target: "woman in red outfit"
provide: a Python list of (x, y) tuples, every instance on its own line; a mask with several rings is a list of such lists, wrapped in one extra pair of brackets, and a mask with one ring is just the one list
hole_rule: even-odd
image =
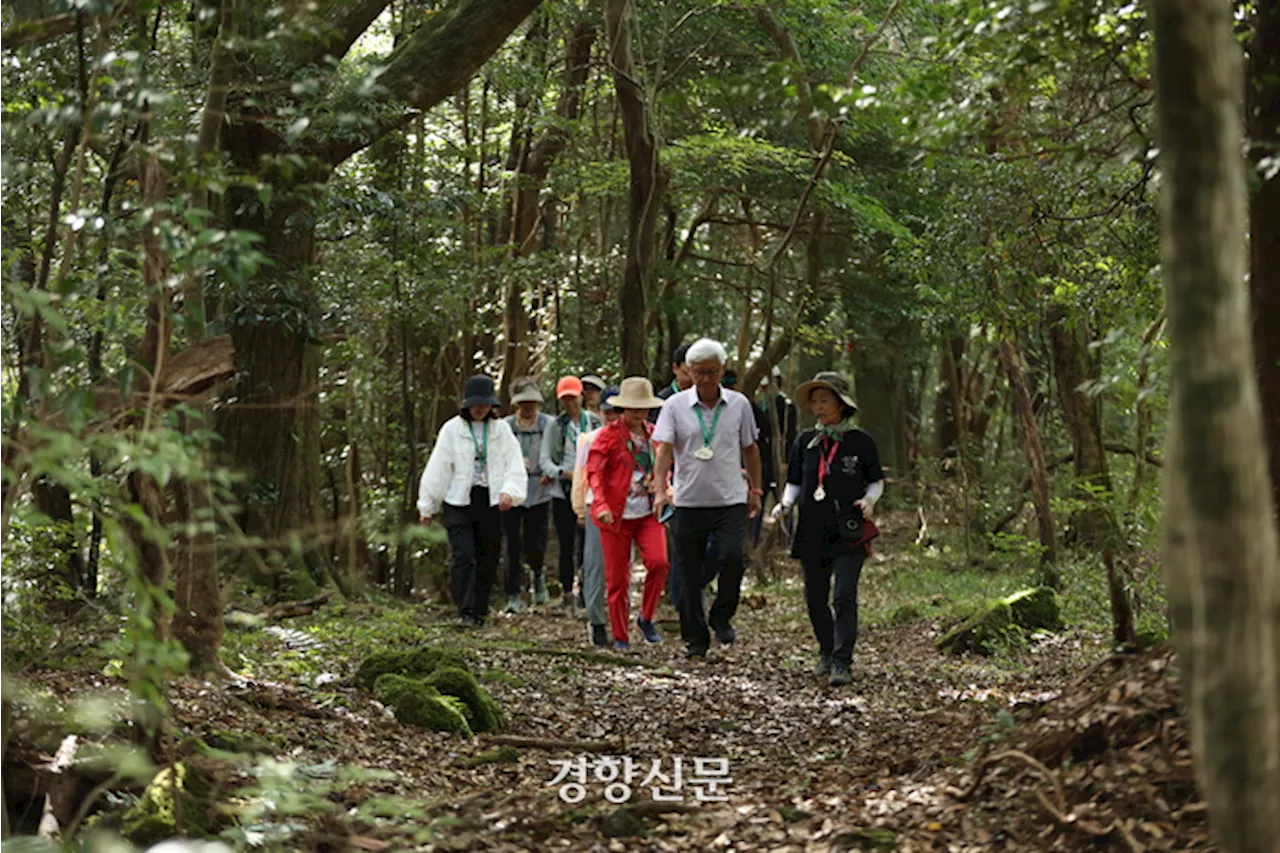
[(648, 643), (662, 642), (652, 622), (669, 569), (665, 530), (655, 516), (651, 491), (655, 450), (651, 438), (654, 427), (646, 420), (650, 409), (662, 407), (663, 401), (655, 396), (648, 378), (630, 377), (622, 381), (619, 394), (606, 400), (607, 404), (623, 411), (623, 417), (601, 430), (591, 447), (586, 470), (593, 495), (592, 520), (599, 526), (604, 559), (608, 607), (615, 650), (629, 650), (630, 558), (633, 543), (638, 547), (646, 572), (641, 610), (637, 624)]

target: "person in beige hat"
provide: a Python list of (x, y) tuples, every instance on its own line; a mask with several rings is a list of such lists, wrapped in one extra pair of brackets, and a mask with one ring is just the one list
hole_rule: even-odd
[(540, 456), (543, 437), (553, 418), (539, 410), (544, 398), (535, 377), (520, 377), (512, 385), (510, 402), (517, 410), (505, 419), (519, 442), (527, 477), (527, 496), (523, 505), (512, 509), (503, 516), (503, 531), (506, 538), (507, 560), (505, 582), (507, 597), (506, 612), (517, 613), (524, 609), (522, 560), (528, 565), (532, 581), (533, 601), (537, 605), (548, 601), (544, 567), (549, 528), (551, 494), (549, 490), (551, 479), (541, 472)]
[(659, 643), (662, 639), (652, 624), (669, 568), (665, 530), (655, 515), (654, 482), (655, 447), (652, 438), (655, 427), (646, 420), (650, 410), (662, 406), (663, 401), (654, 396), (651, 382), (645, 377), (628, 377), (622, 381), (619, 393), (604, 402), (622, 411), (622, 418), (601, 430), (591, 445), (587, 462), (587, 476), (593, 495), (591, 520), (600, 530), (604, 562), (608, 608), (615, 650), (629, 650), (630, 578), (630, 557), (633, 544), (637, 547), (646, 570), (641, 610), (637, 623), (647, 643)]
[[(817, 420), (815, 428), (802, 432), (792, 447), (784, 495), (774, 514), (777, 519), (798, 503), (800, 512), (790, 556), (801, 560), (808, 613), (819, 648), (819, 661), (815, 673), (836, 687), (851, 682), (851, 661), (858, 630), (857, 588), (863, 564), (869, 554), (870, 541), (879, 533), (871, 519), (875, 503), (884, 490), (884, 476), (874, 438), (853, 423), (857, 407), (845, 377), (836, 372), (821, 372), (796, 390), (797, 401), (810, 406)], [(834, 595), (829, 603), (834, 579)]]

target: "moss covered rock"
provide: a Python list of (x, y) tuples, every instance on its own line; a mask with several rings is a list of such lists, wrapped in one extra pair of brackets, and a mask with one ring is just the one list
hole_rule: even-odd
[(386, 672), (375, 681), (375, 692), (379, 699), (392, 708), (398, 721), (436, 731), (455, 732), (471, 738), (472, 731), (463, 711), (465, 703), (455, 697), (445, 697), (434, 687), (421, 680)]
[(460, 652), (450, 649), (422, 647), (406, 651), (382, 651), (373, 653), (362, 660), (355, 676), (355, 683), (366, 690), (373, 689), (379, 677), (388, 673), (414, 678), (424, 678), (442, 666), (465, 668), (466, 663)]
[(206, 737), (205, 741), (209, 747), (227, 752), (253, 754), (272, 754), (276, 752), (276, 745), (269, 737), (253, 732), (242, 732), (226, 730), (215, 730)]
[(993, 600), (965, 615), (961, 622), (938, 639), (935, 644), (941, 650), (956, 653), (969, 651), (990, 654), (1002, 645), (1015, 645), (1023, 643), (1027, 633), (1036, 630), (1061, 630), (1063, 626), (1058, 598), (1053, 589), (1045, 586), (1021, 590), (1003, 598)]
[(146, 847), (176, 835), (199, 837), (210, 834), (211, 827), (209, 817), (212, 802), (213, 786), (211, 778), (190, 761), (175, 764), (160, 771), (148, 785), (139, 801), (124, 814), (120, 833), (139, 846)]
[(1027, 631), (1038, 630), (1061, 631), (1064, 626), (1057, 594), (1051, 587), (1041, 586), (1036, 588), (1021, 590), (1003, 599), (1011, 607), (1012, 622)]
[(464, 765), (469, 768), (473, 768), (488, 764), (502, 764), (517, 763), (520, 758), (520, 753), (516, 748), (509, 746), (498, 746), (482, 752), (468, 758), (464, 761)]
[(951, 653), (974, 652), (988, 654), (1007, 639), (1013, 624), (1011, 608), (1007, 602), (1001, 599), (992, 602), (987, 606), (970, 616), (937, 639), (935, 644), (938, 649)]
[(425, 680), (427, 684), (434, 687), (442, 694), (460, 699), (465, 705), (465, 715), (473, 731), (482, 732), (502, 728), (503, 720), (500, 707), (480, 685), (474, 675), (465, 669), (449, 666), (442, 666), (434, 672)]

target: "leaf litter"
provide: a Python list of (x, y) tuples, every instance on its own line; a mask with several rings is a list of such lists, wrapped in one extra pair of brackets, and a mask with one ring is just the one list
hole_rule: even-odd
[[(277, 745), (277, 759), (293, 764), (301, 784), (321, 784), (329, 813), (310, 816), (313, 832), (339, 833), (348, 847), (369, 850), (797, 851), (889, 850), (962, 852), (995, 850), (1213, 850), (1179, 707), (1172, 654), (1165, 648), (1113, 656), (1092, 637), (1038, 643), (1007, 661), (942, 657), (933, 647), (936, 625), (868, 626), (859, 635), (851, 686), (831, 689), (811, 675), (813, 642), (794, 581), (789, 589), (770, 589), (738, 613), (738, 644), (714, 647), (707, 661), (684, 661), (674, 613), (663, 603), (666, 642), (621, 654), (591, 648), (584, 623), (544, 608), (495, 617), (485, 629), (459, 633), (446, 606), (403, 608), (351, 603), (294, 620), (286, 631), (266, 631), (255, 676), (219, 686), (182, 678), (170, 688), (174, 740), (221, 730), (253, 732)], [(491, 762), (496, 737), (470, 740), (404, 726), (352, 683), (360, 646), (334, 635), (350, 623), (375, 632), (380, 619), (399, 619), (399, 637), (466, 648), (482, 681), (510, 718), (503, 735), (562, 743), (555, 749), (520, 747)], [(615, 804), (604, 797), (605, 782), (588, 781), (582, 803), (564, 802), (553, 784), (559, 761), (600, 758), (576, 745), (614, 745), (638, 767), (630, 798)], [(640, 783), (655, 760), (669, 771), (674, 759), (727, 758), (731, 782), (725, 802), (701, 802), (687, 784), (675, 805), (655, 802)], [(80, 691), (68, 672), (35, 673), (31, 680), (64, 697)], [(891, 557), (870, 564), (864, 584), (895, 568)], [(385, 771), (344, 778), (342, 767)], [(270, 641), (291, 652), (273, 656)]]

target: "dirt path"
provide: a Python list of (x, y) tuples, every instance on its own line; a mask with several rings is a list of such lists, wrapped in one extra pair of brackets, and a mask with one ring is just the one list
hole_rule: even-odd
[[(859, 849), (987, 849), (1000, 830), (958, 823), (956, 806), (939, 787), (939, 774), (963, 764), (963, 756), (994, 728), (996, 708), (1009, 708), (1019, 696), (1036, 704), (1078, 672), (1079, 654), (1058, 653), (1049, 644), (1018, 666), (945, 658), (932, 648), (933, 630), (926, 620), (906, 628), (865, 628), (856, 649), (853, 686), (832, 689), (810, 674), (815, 650), (798, 584), (791, 582), (747, 597), (736, 621), (740, 640), (731, 647), (715, 645), (707, 661), (685, 661), (672, 612), (661, 613), (666, 643), (634, 646), (630, 655), (593, 649), (581, 622), (538, 611), (496, 618), (483, 630), (458, 632), (445, 608), (418, 611), (423, 640), (472, 648), (482, 680), (511, 716), (506, 734), (617, 745), (603, 753), (634, 758), (636, 775), (624, 814), (604, 797), (605, 782), (589, 779), (582, 803), (565, 803), (552, 783), (562, 760), (585, 759), (591, 775), (601, 755), (574, 748), (551, 750), (521, 747), (516, 762), (466, 766), (489, 746), (483, 737), (471, 742), (401, 726), (352, 690), (318, 717), (260, 710), (241, 701), (213, 702), (192, 685), (179, 692), (178, 716), (195, 730), (255, 726), (290, 745), (292, 761), (319, 766), (325, 761), (394, 771), (397, 779), (353, 786), (336, 797), (350, 808), (389, 794), (419, 802), (419, 812), (407, 819), (392, 816), (373, 833), (399, 846), (414, 837), (422, 849), (796, 850)], [(685, 767), (681, 812), (659, 815), (643, 782), (655, 762), (669, 775), (678, 756)], [(700, 802), (689, 776), (697, 758), (728, 759), (727, 801)], [(873, 593), (878, 579), (896, 568), (890, 548), (869, 566), (863, 586)], [(355, 663), (337, 655), (332, 666), (347, 675)], [(327, 647), (296, 652), (327, 657), (340, 650)], [(291, 629), (306, 634), (306, 620), (297, 620)]]

